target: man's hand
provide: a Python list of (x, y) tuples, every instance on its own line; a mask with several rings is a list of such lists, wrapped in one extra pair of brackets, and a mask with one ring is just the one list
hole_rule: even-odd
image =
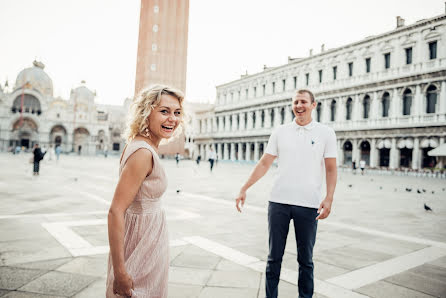
[[(239, 212), (243, 212), (241, 210), (241, 206), (242, 208), (246, 199), (246, 191), (241, 190), (237, 198), (236, 199), (236, 207)], [(240, 203), (240, 207), (239, 205)]]
[(316, 220), (323, 219), (327, 218), (329, 215), (331, 211), (331, 209), (333, 198), (326, 197), (321, 203), (318, 209), (317, 213), (319, 214), (316, 218)]

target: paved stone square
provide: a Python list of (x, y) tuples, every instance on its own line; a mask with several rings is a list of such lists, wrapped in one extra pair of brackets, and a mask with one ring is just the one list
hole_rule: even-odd
[[(33, 176), (28, 154), (13, 155), (1, 153), (0, 161), (0, 297), (104, 297), (108, 247), (107, 232), (107, 212), (118, 177), (118, 156), (94, 157), (62, 156), (60, 161), (43, 161), (39, 178)], [(446, 180), (406, 177), (367, 175), (362, 176), (340, 171), (333, 209), (329, 218), (319, 223), (314, 255), (315, 267), (315, 297), (446, 297)], [(254, 164), (221, 162), (210, 172), (208, 163), (202, 162), (198, 168), (193, 161), (182, 160), (177, 168), (173, 160), (163, 160), (169, 180), (168, 190), (162, 200), (167, 214), (171, 245), (169, 287), (169, 297), (265, 297), (264, 284), (267, 253), (267, 200), (274, 178), (275, 167), (257, 184), (248, 191), (247, 205), (241, 215), (235, 211), (234, 199), (241, 185), (252, 171)], [(279, 297), (297, 297), (298, 270), (294, 232), (291, 226), (282, 268)], [(424, 203), (432, 208), (434, 212), (425, 212)], [(417, 189), (427, 190), (418, 194)]]

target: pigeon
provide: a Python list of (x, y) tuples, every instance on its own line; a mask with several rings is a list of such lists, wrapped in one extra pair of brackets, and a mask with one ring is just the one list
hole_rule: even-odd
[(372, 179), (371, 177), (371, 181), (374, 181), (373, 177)]
[(432, 195), (433, 194), (436, 192), (432, 191)]
[(424, 203), (424, 209), (427, 211), (433, 211), (429, 206)]
[(421, 190), (424, 192), (426, 192), (426, 190), (424, 189)]
[(418, 189), (417, 188), (417, 193), (419, 194), (423, 193)]
[(442, 191), (445, 191), (446, 189), (444, 188), (442, 188)]
[(354, 185), (350, 184), (347, 186), (351, 188), (351, 187)]
[(395, 187), (394, 192), (397, 192), (397, 188), (396, 189)]
[(76, 178), (75, 176), (74, 181), (77, 182), (78, 180), (77, 176)]
[(408, 192), (411, 192), (413, 190), (410, 188), (406, 188), (407, 193)]
[(177, 194), (180, 193), (180, 189), (177, 189), (176, 192)]
[(380, 190), (382, 190), (382, 186), (380, 186)]

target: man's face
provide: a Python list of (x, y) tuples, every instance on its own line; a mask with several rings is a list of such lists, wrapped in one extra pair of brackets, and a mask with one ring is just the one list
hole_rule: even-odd
[(292, 106), (293, 112), (296, 118), (299, 122), (305, 121), (311, 119), (311, 115), (312, 111), (316, 106), (316, 102), (311, 102), (311, 98), (309, 94), (305, 92), (301, 94), (298, 93), (294, 98)]

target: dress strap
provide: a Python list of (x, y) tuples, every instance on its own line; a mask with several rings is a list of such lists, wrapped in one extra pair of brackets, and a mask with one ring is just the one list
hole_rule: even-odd
[(126, 147), (120, 163), (121, 167), (123, 167), (126, 163), (129, 157), (138, 150), (142, 148), (147, 149), (152, 152), (154, 163), (158, 156), (158, 155), (151, 145), (150, 147), (150, 145), (146, 142), (141, 140), (136, 140), (138, 141), (131, 141)]

